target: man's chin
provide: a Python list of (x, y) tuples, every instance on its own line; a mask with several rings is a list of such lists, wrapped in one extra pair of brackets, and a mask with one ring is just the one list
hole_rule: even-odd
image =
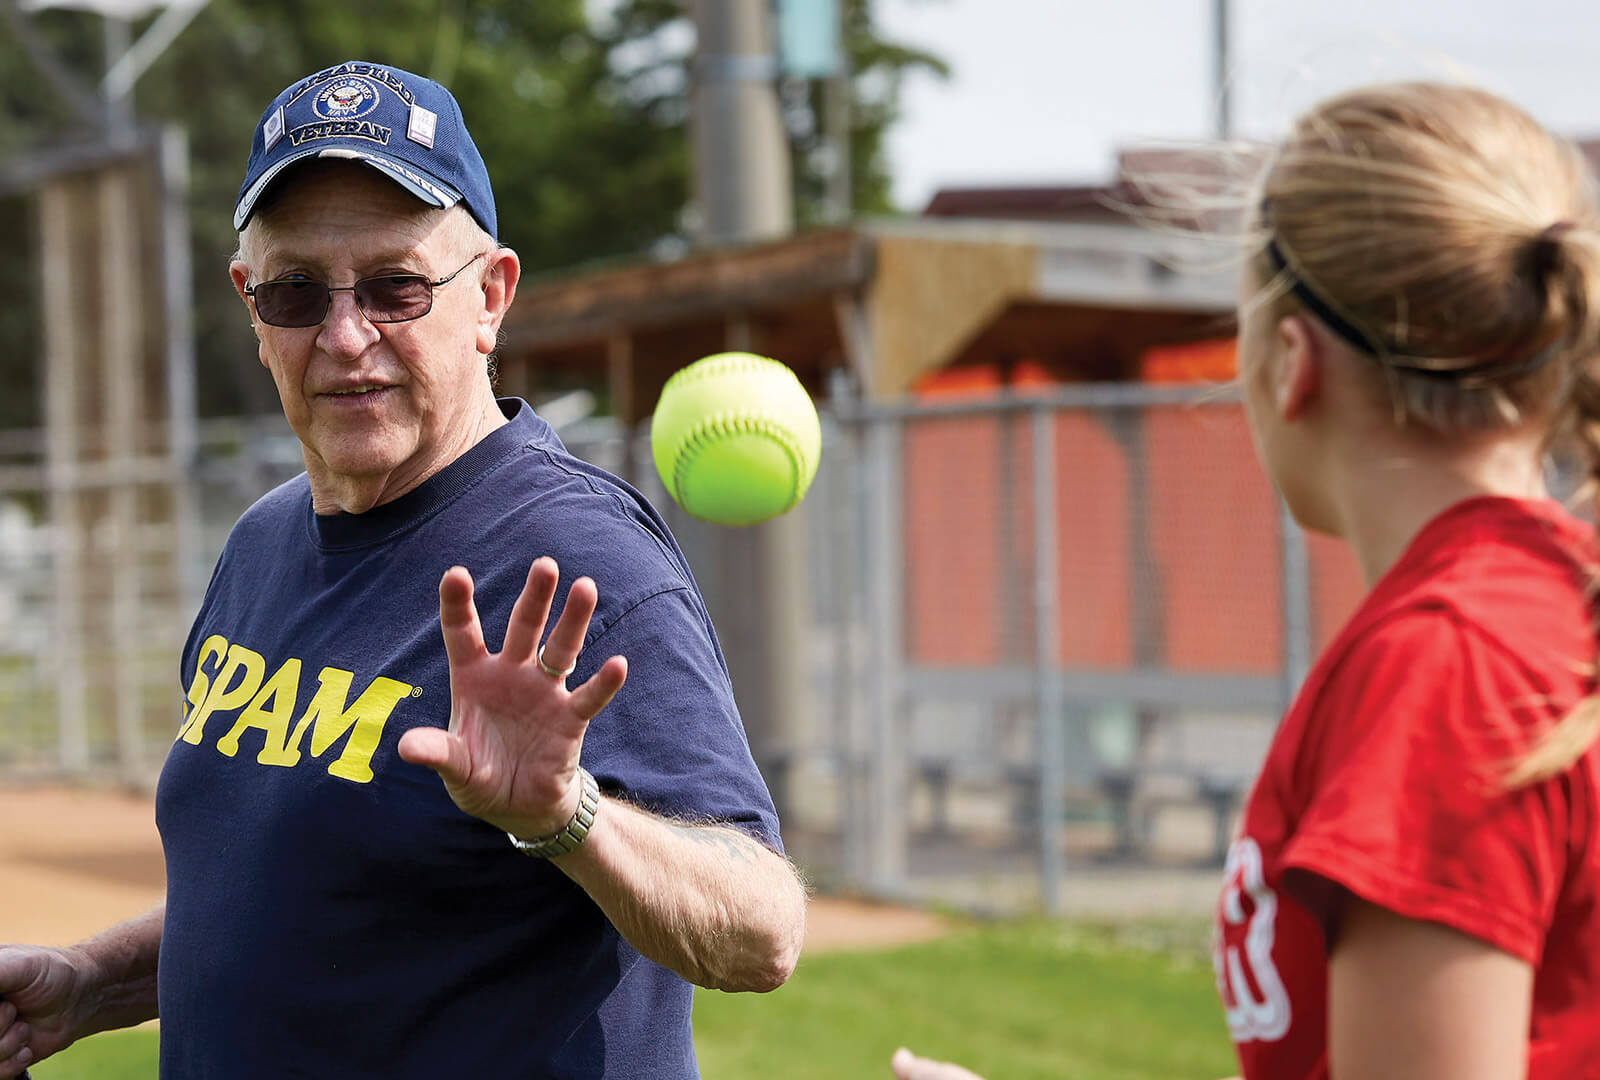
[(319, 474), (328, 481), (350, 486), (384, 485), (404, 466), (411, 456), (409, 449), (398, 446), (391, 440), (359, 440), (346, 438), (322, 447), (315, 447), (307, 456), (308, 469), (315, 475)]

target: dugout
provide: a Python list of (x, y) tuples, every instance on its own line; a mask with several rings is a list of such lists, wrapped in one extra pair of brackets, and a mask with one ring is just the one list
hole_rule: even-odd
[[(532, 398), (582, 386), (601, 394), (628, 430), (642, 431), (661, 388), (672, 372), (708, 353), (737, 348), (771, 355), (794, 368), (818, 402), (842, 412), (950, 392), (951, 385), (994, 383), (1002, 396), (1035, 384), (1130, 384), (1188, 354), (1161, 347), (1213, 341), (1232, 332), (1233, 268), (1192, 269), (1208, 256), (1183, 239), (1112, 221), (1019, 221), (938, 216), (814, 231), (774, 242), (699, 251), (672, 261), (603, 266), (524, 282), (505, 323), (499, 366), (502, 391)], [(756, 578), (739, 550), (738, 530), (712, 529), (672, 517), (717, 620), (756, 755), (780, 799), (814, 718), (793, 703), (816, 699), (805, 643), (822, 567), (815, 536), (789, 535)], [(1021, 647), (1022, 621), (988, 615), (962, 643), (939, 639), (935, 610), (950, 596), (945, 550), (1000, 552), (931, 530), (919, 541), (915, 523), (952, 498), (946, 478), (980, 458), (989, 461), (993, 500), (968, 504), (968, 523), (1007, 518), (1005, 485), (1026, 485), (1026, 471), (997, 465), (994, 422), (975, 421), (984, 431), (952, 440), (935, 432), (907, 441), (903, 474), (896, 480), (907, 530), (902, 584), (882, 605), (899, 624), (891, 632), (907, 664), (989, 666)], [(739, 651), (772, 641), (796, 668), (755, 689), (738, 672), (754, 662)], [(1115, 660), (1157, 662), (1136, 611), (1106, 620), (1118, 637)], [(633, 453), (620, 462), (631, 480), (650, 486), (648, 455)], [(870, 857), (875, 880), (891, 879), (902, 856), (887, 851)], [(941, 765), (933, 760), (908, 782), (938, 785)], [(1012, 781), (1021, 805), (1038, 794), (1023, 777)], [(1026, 605), (1025, 585), (1011, 599)]]
[[(1230, 345), (1235, 266), (1217, 250), (1132, 224), (1120, 210), (1142, 197), (1125, 178), (1110, 185), (956, 189), (938, 193), (919, 218), (858, 223), (767, 243), (694, 252), (677, 260), (592, 267), (525, 283), (507, 321), (501, 368), (506, 389), (529, 397), (581, 385), (608, 395), (615, 416), (639, 431), (669, 374), (700, 356), (727, 348), (760, 351), (786, 362), (835, 414), (903, 420), (890, 475), (873, 472), (877, 505), (864, 507), (866, 547), (860, 565), (895, 570), (890, 586), (863, 574), (848, 586), (870, 592), (871, 633), (853, 641), (871, 671), (895, 674), (852, 684), (873, 730), (815, 735), (815, 721), (781, 705), (807, 695), (770, 695), (765, 709), (740, 696), (758, 760), (779, 792), (801, 746), (828, 740), (866, 761), (874, 823), (900, 816), (899, 837), (872, 837), (855, 863), (845, 851), (843, 881), (900, 896), (915, 877), (916, 829), (937, 835), (962, 814), (950, 801), (959, 767), (1009, 737), (998, 728), (976, 731), (967, 745), (915, 751), (903, 703), (981, 692), (1021, 713), (1046, 713), (1040, 668), (1051, 668), (1072, 709), (1085, 699), (1128, 704), (1141, 740), (1179, 706), (1273, 716), (1366, 590), (1350, 557), (1338, 544), (1298, 534), (1261, 475), (1238, 409), (1157, 408), (1124, 425), (1084, 410), (1051, 423), (1051, 525), (1041, 531), (1028, 411), (1003, 412), (1031, 394), (1100, 389), (1131, 402), (1151, 385), (1216, 377)], [(727, 643), (773, 640), (816, 684), (818, 667), (849, 662), (806, 650), (807, 606), (826, 602), (830, 537), (783, 549), (781, 600), (752, 605), (748, 578), (720, 582), (724, 536), (685, 535), (675, 520)], [(1200, 746), (1226, 768), (1189, 772), (1175, 790), (1144, 757), (1100, 776), (1099, 795), (1119, 808), (1117, 855), (1147, 853), (1149, 826), (1129, 813), (1141, 790), (1209, 804), (1215, 827), (1206, 857), (1220, 857), (1235, 803), (1259, 759), (1260, 744)], [(1036, 742), (991, 771), (1014, 792), (1010, 838), (1047, 829)], [(1125, 156), (1118, 177), (1194, 173), (1193, 161), (1161, 153)], [(1039, 588), (1037, 535), (1052, 534), (1049, 584)], [(648, 454), (632, 457), (636, 480), (651, 481)], [(817, 715), (838, 702), (808, 686)], [(880, 463), (856, 457), (849, 466), (870, 472)], [(1585, 142), (1591, 165), (1600, 160), (1600, 143)], [(802, 769), (795, 792), (816, 790)], [(1201, 742), (1224, 724), (1199, 728)]]

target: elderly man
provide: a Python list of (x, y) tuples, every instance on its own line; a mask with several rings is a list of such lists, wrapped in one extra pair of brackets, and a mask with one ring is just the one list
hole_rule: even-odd
[(772, 990), (792, 972), (803, 932), (805, 890), (781, 852), (773, 806), (750, 757), (715, 636), (683, 556), (655, 511), (629, 486), (572, 456), (522, 401), (494, 399), (486, 364), (519, 278), (517, 255), (498, 244), (491, 185), (453, 97), (438, 84), (396, 68), (352, 61), (290, 85), (262, 115), (235, 213), (241, 249), (231, 268), (307, 468), (242, 516), (223, 551), (181, 660), (187, 705), (156, 796), (169, 882), (165, 906), (71, 949), (0, 949), (0, 1079), (89, 1033), (160, 1016), (162, 1077), (694, 1077), (690, 983), (730, 990)]

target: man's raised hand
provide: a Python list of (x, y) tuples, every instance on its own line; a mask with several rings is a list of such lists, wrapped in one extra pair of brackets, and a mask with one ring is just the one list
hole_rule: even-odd
[(501, 652), (488, 652), (474, 601), (472, 576), (462, 567), (451, 567), (440, 582), (440, 622), (450, 666), (451, 708), (448, 730), (421, 726), (406, 733), (398, 743), (401, 759), (436, 770), (458, 808), (521, 838), (545, 837), (562, 829), (576, 812), (580, 795), (577, 771), (582, 743), (589, 721), (610, 702), (626, 680), (626, 659), (613, 655), (584, 684), (569, 692), (564, 679), (577, 662), (597, 600), (596, 584), (586, 576), (572, 583), (562, 611), (543, 648), (539, 647), (560, 576), (555, 560), (544, 556), (531, 565), (525, 586), (513, 607)]

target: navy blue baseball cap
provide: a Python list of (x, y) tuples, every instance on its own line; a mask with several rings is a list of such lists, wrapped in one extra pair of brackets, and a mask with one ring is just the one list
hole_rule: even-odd
[(427, 205), (446, 208), (462, 203), (492, 239), (498, 237), (495, 205), (486, 167), (466, 128), (458, 103), (443, 85), (395, 67), (352, 60), (314, 73), (283, 90), (264, 111), (254, 134), (245, 178), (235, 205), (233, 225), (237, 231), (246, 225), (262, 195), (296, 163), (317, 158), (355, 160), (373, 167)]

